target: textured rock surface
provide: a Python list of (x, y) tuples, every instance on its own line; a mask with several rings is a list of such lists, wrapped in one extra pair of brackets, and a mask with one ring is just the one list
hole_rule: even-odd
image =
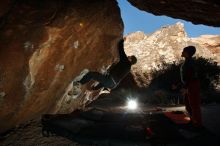
[(148, 11), (146, 12), (152, 13), (155, 15), (164, 15), (169, 16), (174, 18), (178, 18), (193, 22), (195, 24), (204, 24), (214, 26), (220, 26), (220, 1), (218, 0), (128, 0), (130, 3), (141, 10)]
[(1, 1), (0, 4), (0, 17), (4, 16), (4, 14), (5, 14), (10, 10), (12, 2), (11, 0), (3, 0), (5, 1)]
[[(49, 1), (41, 1), (35, 0), (33, 1), (18, 1), (11, 6), (10, 1), (4, 4), (11, 8), (3, 9), (0, 14), (2, 24), (0, 27), (0, 115), (0, 133), (6, 129), (22, 122), (38, 116), (43, 113), (50, 112), (70, 112), (76, 108), (81, 108), (86, 101), (84, 93), (87, 87), (83, 87), (82, 94), (78, 97), (71, 98), (65, 94), (71, 86), (71, 81), (85, 68), (98, 71), (103, 70), (110, 64), (118, 59), (116, 45), (117, 41), (122, 37), (123, 25), (120, 15), (120, 12), (116, 1), (102, 0), (91, 0), (81, 1), (77, 0), (67, 1), (61, 1), (57, 0)], [(90, 93), (86, 98), (90, 98), (93, 93)], [(61, 104), (66, 109), (62, 110)]]
[(196, 38), (189, 38), (186, 33), (184, 29), (184, 25), (182, 23), (178, 23), (170, 26), (165, 26), (153, 33), (145, 35), (143, 32), (137, 32), (130, 34), (126, 37), (125, 46), (125, 50), (128, 55), (133, 55), (137, 56), (138, 60), (137, 64), (133, 66), (133, 73), (136, 80), (139, 84), (145, 85), (146, 81), (149, 76), (148, 74), (154, 69), (158, 69), (163, 62), (170, 63), (177, 61), (181, 59), (181, 53), (183, 48), (189, 45), (194, 45), (197, 49), (196, 56), (201, 56), (207, 58), (211, 58), (220, 63), (220, 59), (219, 55), (220, 49), (219, 45), (220, 43), (220, 36), (214, 35), (206, 35)]
[(86, 145), (79, 144), (76, 142), (67, 138), (55, 135), (48, 137), (43, 136), (42, 133), (42, 127), (41, 122), (36, 120), (35, 121), (31, 120), (33, 121), (28, 121), (28, 123), (22, 124), (18, 127), (12, 130), (11, 132), (4, 136), (4, 138), (0, 141), (0, 145), (3, 146), (12, 146), (16, 145), (25, 146), (35, 145), (46, 146), (69, 146), (84, 146)]
[(200, 46), (204, 48), (208, 48), (214, 55), (214, 59), (219, 63), (220, 63), (220, 35), (203, 35), (197, 38), (191, 38), (192, 41), (199, 44)]

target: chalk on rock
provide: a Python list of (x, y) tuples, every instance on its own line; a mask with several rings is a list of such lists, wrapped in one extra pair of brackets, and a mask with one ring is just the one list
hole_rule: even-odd
[(76, 82), (81, 80), (89, 71), (88, 69), (84, 69), (78, 76), (74, 78), (73, 82)]
[(74, 42), (74, 47), (76, 50), (79, 46), (79, 41), (78, 40)]
[(35, 46), (31, 43), (33, 42), (28, 41), (27, 40), (24, 44), (25, 51), (32, 50), (34, 47)]
[(57, 64), (55, 67), (56, 72), (57, 71), (61, 71), (60, 72), (64, 70), (65, 66), (60, 64)]
[(0, 92), (0, 98), (4, 97), (6, 94), (5, 92)]

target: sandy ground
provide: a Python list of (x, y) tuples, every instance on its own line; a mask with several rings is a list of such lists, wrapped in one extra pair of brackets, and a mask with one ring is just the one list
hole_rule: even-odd
[(83, 146), (78, 144), (77, 143), (62, 137), (58, 136), (47, 137), (43, 137), (41, 131), (42, 127), (40, 121), (38, 120), (31, 120), (33, 121), (29, 121), (29, 123), (21, 126), (17, 128), (4, 137), (5, 138), (0, 141), (0, 145), (5, 146), (27, 146), (31, 145), (31, 146), (35, 145), (48, 146), (46, 145), (57, 146)]
[(219, 140), (220, 138), (220, 115), (219, 117), (220, 113), (220, 104), (211, 104), (213, 105), (208, 105), (202, 106), (202, 113), (204, 126), (212, 132), (218, 137)]
[[(65, 146), (84, 146), (66, 138), (58, 136), (43, 137), (41, 131), (42, 127), (40, 121), (41, 120), (32, 120), (25, 124), (19, 126), (0, 139), (0, 145), (4, 146), (31, 145), (51, 145), (56, 146), (60, 145)], [(203, 105), (202, 110), (204, 125), (207, 129), (214, 133), (220, 139), (220, 104), (214, 104), (210, 105)], [(94, 107), (102, 108), (109, 111), (115, 112), (123, 110), (126, 110), (125, 103), (121, 102), (119, 104), (111, 99), (105, 98), (103, 98), (96, 102), (95, 102), (89, 106)], [(157, 110), (155, 107), (147, 105), (141, 105), (140, 108), (142, 112), (149, 112)], [(159, 107), (162, 109), (168, 111), (184, 110), (184, 109), (183, 105), (182, 107)]]

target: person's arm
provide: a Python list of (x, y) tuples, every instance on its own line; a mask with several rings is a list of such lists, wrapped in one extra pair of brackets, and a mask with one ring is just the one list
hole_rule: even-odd
[(120, 61), (127, 61), (128, 59), (127, 55), (125, 53), (124, 48), (119, 48), (119, 51)]
[(120, 61), (127, 61), (128, 59), (127, 55), (125, 54), (124, 47), (124, 40), (120, 40), (118, 44), (118, 51), (119, 53)]
[(190, 83), (190, 82), (193, 78), (194, 72), (195, 71), (193, 67), (191, 66), (187, 68), (186, 72), (185, 81), (182, 85), (182, 89), (180, 89), (181, 94), (185, 96), (187, 93), (188, 95), (188, 87)]
[(182, 73), (181, 72), (182, 77), (181, 78), (183, 86), (184, 89), (185, 87), (185, 90), (188, 86), (190, 82), (191, 81), (192, 81), (195, 76), (195, 72), (196, 72), (194, 60), (190, 59), (187, 59), (184, 64), (184, 69)]
[(185, 87), (188, 87), (190, 81), (192, 81), (194, 77), (195, 73), (195, 68), (193, 66), (189, 66), (186, 71), (186, 76), (185, 83)]

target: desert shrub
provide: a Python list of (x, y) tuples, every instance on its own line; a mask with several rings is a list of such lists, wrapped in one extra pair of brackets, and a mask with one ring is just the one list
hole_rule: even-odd
[[(198, 70), (198, 74), (201, 85), (201, 93), (206, 97), (204, 98), (209, 98), (204, 100), (212, 101), (213, 100), (220, 101), (217, 97), (218, 96), (220, 95), (218, 90), (215, 88), (220, 85), (219, 84), (220, 66), (218, 66), (216, 62), (211, 59), (208, 59), (200, 57), (195, 59), (195, 62)], [(171, 90), (171, 86), (176, 80), (180, 80), (180, 72), (179, 72), (181, 64), (184, 62), (182, 61), (178, 61), (180, 62), (167, 63), (163, 63), (160, 67), (160, 69), (154, 70), (152, 72), (152, 79), (149, 85), (148, 90), (156, 91), (158, 89), (167, 91), (166, 95), (168, 99), (171, 95), (168, 94), (173, 94)], [(155, 96), (155, 98), (160, 98), (160, 99), (153, 99), (156, 101), (160, 101), (160, 100), (161, 98), (162, 97)], [(214, 95), (215, 97), (216, 98), (214, 98), (210, 96)], [(210, 100), (210, 98), (211, 98), (213, 99), (211, 100)], [(165, 100), (164, 100), (164, 101), (168, 102)]]

